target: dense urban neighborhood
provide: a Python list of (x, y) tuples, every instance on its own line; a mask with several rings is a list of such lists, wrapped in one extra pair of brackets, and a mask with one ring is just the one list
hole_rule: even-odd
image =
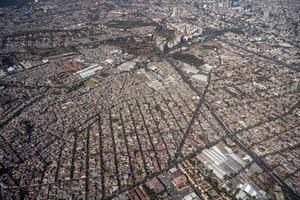
[(0, 199), (7, 200), (64, 200), (94, 200), (99, 199), (134, 200), (300, 200), (300, 107), (299, 103), (300, 59), (300, 39), (299, 34), (300, 2), (296, 0), (67, 0), (29, 0), (25, 1), (3, 1), (0, 6)]

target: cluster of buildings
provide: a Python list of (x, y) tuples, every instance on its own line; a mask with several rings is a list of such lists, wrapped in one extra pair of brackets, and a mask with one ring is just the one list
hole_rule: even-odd
[(146, 2), (142, 0), (126, 1), (71, 0), (67, 2), (58, 0), (46, 1), (39, 0), (23, 6), (0, 8), (0, 119), (0, 199), (114, 199), (127, 200), (170, 199), (196, 200), (203, 199), (223, 200), (234, 199), (292, 199), (299, 196), (300, 187), (299, 158), (299, 73), (298, 20), (296, 12), (300, 5), (293, 1), (253, 1), (241, 0), (219, 1), (203, 0), (165, 1), (155, 0)]
[[(9, 176), (4, 176), (2, 180), (4, 184), (3, 189), (5, 198), (18, 188), (13, 181), (17, 176), (21, 181), (19, 186), (25, 189), (15, 195), (36, 195), (40, 198), (78, 198), (86, 195), (94, 197), (107, 197), (134, 185), (153, 173), (165, 168), (174, 156), (189, 121), (194, 103), (191, 91), (178, 83), (178, 76), (166, 62), (160, 62), (153, 60), (140, 69), (141, 60), (129, 56), (125, 57), (136, 61), (122, 62), (112, 57), (117, 53), (119, 59), (123, 56), (119, 48), (106, 46), (105, 51), (99, 50), (93, 51), (83, 50), (79, 53), (48, 57), (45, 64), (25, 69), (3, 78), (10, 84), (2, 88), (3, 94), (17, 101), (4, 103), (0, 114), (8, 118), (15, 115), (20, 108), (26, 110), (9, 122), (3, 134), (4, 139), (2, 143), (6, 150), (1, 153), (5, 167), (11, 167), (20, 162)], [(29, 141), (22, 122), (25, 120), (30, 120), (34, 127)], [(170, 85), (167, 90), (162, 90), (158, 87), (153, 87), (155, 91), (150, 87), (152, 83)], [(92, 55), (100, 51), (104, 59), (97, 63)], [(193, 147), (183, 147), (183, 153), (187, 154), (193, 151)], [(210, 121), (200, 123), (198, 129), (203, 126), (208, 130)], [(197, 137), (197, 132), (193, 131), (190, 140)], [(210, 135), (211, 139), (218, 136)], [(98, 68), (102, 62), (103, 68)], [(14, 94), (21, 95), (15, 98)], [(5, 118), (0, 122), (5, 123)], [(36, 105), (31, 103), (37, 101)]]

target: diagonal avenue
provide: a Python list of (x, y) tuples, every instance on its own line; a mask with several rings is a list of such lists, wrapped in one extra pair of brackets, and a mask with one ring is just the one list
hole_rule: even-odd
[[(197, 95), (201, 97), (191, 120), (188, 127), (185, 132), (184, 136), (180, 143), (175, 155), (175, 159), (179, 159), (178, 156), (182, 155), (181, 151), (187, 137), (191, 130), (196, 118), (199, 114), (198, 113), (202, 104), (206, 106), (212, 115), (225, 132), (227, 137), (228, 137), (245, 152), (252, 158), (254, 162), (270, 175), (282, 188), (288, 192), (293, 199), (300, 199), (300, 195), (288, 184), (280, 177), (263, 161), (261, 157), (260, 157), (255, 153), (236, 136), (223, 120), (212, 106), (205, 100), (205, 96), (207, 88), (204, 91), (202, 95), (192, 83), (188, 77), (167, 57), (166, 59), (176, 71), (182, 79)], [(208, 79), (210, 81), (210, 75)], [(206, 87), (208, 87), (209, 83), (208, 85)]]
[(175, 153), (175, 155), (174, 159), (178, 160), (181, 155), (182, 158), (182, 149), (184, 145), (187, 138), (191, 132), (194, 124), (200, 113), (200, 109), (203, 104), (205, 100), (205, 96), (208, 90), (210, 82), (210, 73), (208, 77), (208, 82), (202, 94), (196, 89), (192, 83), (189, 78), (187, 78), (183, 72), (177, 67), (171, 59), (167, 57), (166, 59), (177, 72), (181, 77), (183, 80), (200, 98), (193, 113), (193, 115), (189, 123), (188, 122), (188, 126), (184, 133), (183, 137), (180, 142), (178, 147)]

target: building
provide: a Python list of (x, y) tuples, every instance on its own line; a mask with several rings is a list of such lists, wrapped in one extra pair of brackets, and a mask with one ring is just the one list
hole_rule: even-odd
[(179, 176), (174, 178), (172, 182), (173, 182), (174, 186), (178, 189), (176, 190), (180, 190), (186, 187), (188, 183), (187, 180), (186, 176), (185, 175), (181, 175)]
[(205, 149), (197, 158), (205, 164), (209, 169), (213, 170), (215, 174), (218, 178), (223, 179), (225, 175), (229, 175), (237, 172), (246, 164), (242, 159), (237, 156), (239, 155), (234, 154), (230, 148), (224, 146), (219, 144), (209, 149)]
[(74, 73), (76, 75), (78, 75), (83, 79), (95, 74), (96, 71), (100, 71), (103, 67), (98, 65), (99, 64), (94, 64), (89, 67), (81, 70)]
[(191, 193), (187, 195), (182, 199), (184, 200), (200, 200), (200, 197), (194, 192), (192, 193)]
[(180, 19), (180, 14), (178, 10), (179, 9), (175, 7), (173, 10), (172, 17), (176, 20), (174, 21), (179, 21)]
[(249, 195), (251, 197), (258, 197), (258, 199), (264, 199), (264, 197), (266, 197), (265, 191), (264, 193), (262, 190), (258, 191), (258, 189), (252, 185), (248, 183), (243, 183), (245, 184), (240, 184), (239, 189), (240, 187), (240, 190), (238, 194), (236, 195), (236, 199), (240, 199), (244, 200), (249, 199)]
[(148, 200), (150, 199), (149, 195), (145, 192), (143, 188), (140, 186), (141, 187), (136, 187), (131, 190), (128, 192), (129, 198), (131, 200)]
[(156, 193), (160, 193), (164, 191), (165, 191), (165, 187), (163, 185), (157, 177), (156, 177), (152, 179), (147, 182), (146, 185), (148, 188), (152, 190)]
[(239, 0), (229, 0), (229, 7), (236, 7), (240, 5), (240, 4)]

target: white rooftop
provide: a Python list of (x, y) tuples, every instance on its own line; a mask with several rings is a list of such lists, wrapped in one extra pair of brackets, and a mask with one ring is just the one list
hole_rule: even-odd
[(96, 71), (101, 71), (99, 70), (103, 69), (103, 67), (98, 65), (99, 64), (92, 64), (90, 67), (80, 70), (74, 73), (74, 74), (78, 75), (82, 78), (85, 78), (95, 74)]
[(126, 62), (118, 66), (118, 69), (122, 71), (129, 71), (134, 68), (134, 67), (136, 63), (137, 62)]
[(209, 78), (205, 75), (201, 74), (195, 74), (191, 76), (193, 77), (191, 78), (202, 81), (206, 83), (207, 83), (208, 79)]

